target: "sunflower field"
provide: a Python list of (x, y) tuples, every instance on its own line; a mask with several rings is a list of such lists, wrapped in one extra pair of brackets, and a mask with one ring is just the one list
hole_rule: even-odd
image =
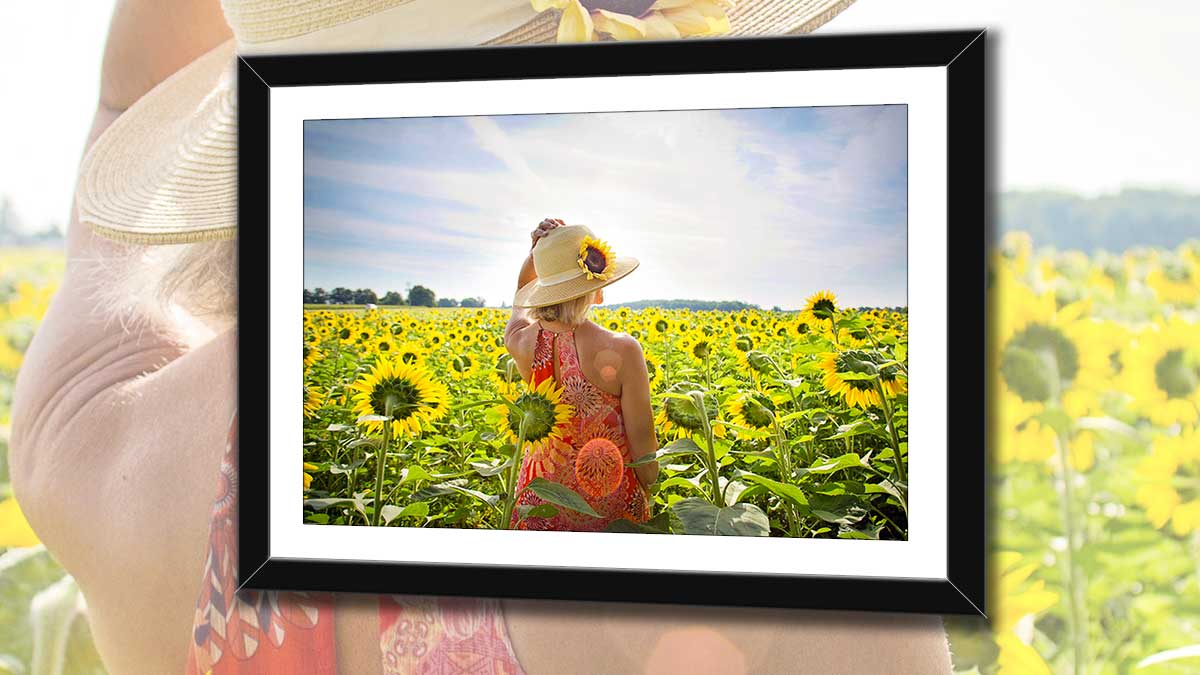
[[(671, 533), (902, 539), (907, 537), (905, 458), (907, 449), (907, 317), (904, 311), (877, 309), (859, 311), (838, 307), (835, 294), (823, 291), (810, 296), (804, 311), (706, 311), (612, 308), (594, 309), (592, 319), (610, 330), (628, 333), (642, 343), (655, 406), (660, 479), (652, 488), (652, 519), (645, 523), (616, 521), (613, 529)], [(307, 521), (316, 523), (502, 528), (511, 523), (518, 465), (523, 454), (539, 452), (556, 437), (570, 415), (569, 397), (550, 379), (533, 390), (522, 381), (504, 347), (503, 333), (510, 309), (383, 309), (340, 311), (328, 308), (305, 311), (305, 462), (303, 480)], [(546, 517), (564, 508), (591, 514), (595, 497), (535, 478), (528, 487), (547, 502), (517, 514), (517, 519)], [(619, 461), (595, 463), (618, 479), (622, 467)], [(594, 476), (580, 485), (607, 484), (605, 477)]]
[(1172, 249), (1131, 249), (1123, 254), (1035, 251), (1028, 235), (1007, 234), (989, 265), (989, 436), (992, 621), (947, 619), (957, 669), (970, 672), (1012, 674), (1200, 673), (1200, 433), (1200, 242)]

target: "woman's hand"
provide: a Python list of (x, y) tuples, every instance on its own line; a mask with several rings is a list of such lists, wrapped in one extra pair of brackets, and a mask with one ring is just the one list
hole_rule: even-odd
[(535, 246), (538, 240), (554, 229), (566, 225), (563, 220), (556, 218), (547, 218), (542, 220), (535, 230), (531, 234), (531, 249)]

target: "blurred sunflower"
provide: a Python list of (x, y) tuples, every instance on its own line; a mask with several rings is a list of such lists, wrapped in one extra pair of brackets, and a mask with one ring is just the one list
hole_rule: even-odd
[(410, 341), (396, 347), (394, 351), (395, 358), (408, 365), (424, 365), (427, 351), (420, 342)]
[(1197, 338), (1199, 328), (1197, 324), (1174, 317), (1166, 322), (1161, 321), (1137, 334), (1135, 343), (1123, 354), (1124, 362), (1122, 372), (1125, 392), (1131, 395), (1131, 406), (1158, 425), (1169, 426), (1176, 423), (1193, 424), (1200, 420), (1200, 342)]
[(306, 385), (304, 387), (304, 393), (303, 414), (304, 418), (310, 418), (315, 417), (323, 402), (320, 393), (317, 388)]
[(732, 0), (531, 0), (533, 9), (539, 13), (553, 9), (561, 10), (557, 36), (557, 42), (585, 42), (605, 38), (619, 40), (632, 40), (647, 39), (657, 40), (696, 36), (718, 35), (730, 32), (728, 12), (733, 6)]
[(873, 376), (877, 375), (884, 391), (891, 397), (907, 392), (907, 385), (897, 365), (883, 365), (889, 360), (878, 352), (858, 349), (851, 349), (846, 351), (826, 353), (817, 365), (825, 374), (822, 384), (830, 394), (842, 397), (846, 404), (864, 409), (870, 406), (879, 406), (881, 402), (873, 379), (859, 379), (853, 376)]
[(1045, 462), (1055, 455), (1056, 447), (1056, 435), (1052, 428), (1041, 423), (1036, 416), (1044, 411), (1045, 405), (1039, 402), (1027, 402), (1011, 392), (1002, 392), (1000, 402), (992, 408), (992, 414), (998, 418), (995, 423), (996, 433), (996, 459), (1001, 465), (1016, 461), (1038, 463)]
[[(552, 442), (562, 441), (562, 433), (572, 414), (572, 407), (562, 402), (563, 390), (552, 378), (547, 378), (538, 385), (514, 396), (505, 397), (524, 413), (526, 448), (535, 453)], [(495, 408), (504, 416), (500, 431), (510, 441), (515, 444), (519, 441), (522, 414), (504, 405)]]
[(310, 489), (313, 477), (309, 472), (314, 472), (319, 470), (319, 467), (313, 464), (305, 462), (303, 465), (303, 489), (306, 490)]
[(1165, 303), (1193, 305), (1200, 297), (1200, 269), (1190, 258), (1168, 255), (1162, 257), (1157, 265), (1151, 266), (1146, 276), (1146, 284), (1152, 288), (1160, 300)]
[(652, 391), (664, 381), (663, 372), (663, 362), (661, 358), (649, 350), (644, 350), (644, 356), (646, 364), (648, 376)]
[(464, 352), (461, 352), (452, 356), (446, 369), (452, 377), (458, 380), (468, 379), (480, 370), (480, 363), (477, 357)]
[[(447, 411), (448, 393), (445, 385), (437, 381), (423, 367), (407, 364), (397, 358), (379, 360), (371, 371), (361, 376), (350, 388), (353, 392), (353, 411), (357, 416), (376, 415), (387, 415), (387, 405), (391, 403), (392, 432), (395, 436), (416, 435), (422, 431), (422, 427), (442, 418)], [(362, 423), (372, 434), (382, 430), (382, 421), (368, 421)]]
[(1161, 529), (1170, 521), (1174, 533), (1181, 536), (1200, 529), (1200, 490), (1195, 487), (1200, 484), (1200, 436), (1193, 427), (1188, 427), (1176, 436), (1158, 436), (1153, 443), (1151, 453), (1144, 457), (1135, 469), (1135, 475), (1139, 484), (1134, 500), (1146, 510), (1147, 517), (1154, 526)]
[(303, 358), (303, 365), (306, 370), (323, 357), (323, 353), (317, 345), (304, 341)]
[(1029, 644), (1032, 637), (1032, 623), (1036, 615), (1058, 605), (1060, 595), (1047, 589), (1044, 579), (1026, 583), (1037, 569), (1036, 563), (1023, 563), (1021, 554), (1014, 552), (1000, 552), (992, 555), (992, 575), (1000, 575), (997, 585), (998, 597), (998, 609), (992, 618), (991, 627), (999, 649), (997, 661), (997, 675), (1051, 675), (1051, 670), (1039, 653)]
[(999, 372), (1002, 389), (1016, 393), (1022, 400), (1039, 402), (1060, 401), (1073, 393), (1073, 389), (1089, 379), (1081, 376), (1081, 368), (1099, 363), (1099, 354), (1080, 355), (1096, 346), (1085, 341), (1086, 327), (1079, 321), (1087, 306), (1086, 301), (1071, 303), (1060, 307), (1053, 291), (1037, 293), (1013, 279), (1010, 273), (1001, 268), (996, 271), (993, 296), (995, 321), (998, 327), (997, 347), (988, 350), (992, 372)]

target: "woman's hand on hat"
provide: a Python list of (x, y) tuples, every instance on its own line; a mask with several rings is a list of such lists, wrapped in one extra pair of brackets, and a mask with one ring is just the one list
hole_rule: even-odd
[(563, 220), (556, 218), (547, 218), (542, 220), (538, 226), (531, 234), (531, 248), (536, 245), (537, 241), (554, 229), (566, 225)]

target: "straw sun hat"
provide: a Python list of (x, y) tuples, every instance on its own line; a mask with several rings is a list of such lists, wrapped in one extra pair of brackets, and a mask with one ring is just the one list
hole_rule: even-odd
[(637, 259), (626, 256), (615, 256), (606, 242), (597, 238), (588, 227), (581, 225), (567, 225), (553, 229), (539, 239), (532, 252), (536, 278), (517, 290), (512, 304), (517, 307), (542, 307), (578, 298), (617, 281), (635, 270), (640, 263)]
[(651, 37), (664, 35), (774, 35), (809, 32), (834, 17), (854, 0), (615, 0), (221, 0), (234, 37), (173, 74), (132, 105), (95, 141), (82, 163), (76, 192), (79, 220), (101, 236), (134, 244), (174, 244), (231, 239), (236, 235), (237, 144), (235, 55), (337, 52), (484, 45), (532, 44), (567, 39)]

